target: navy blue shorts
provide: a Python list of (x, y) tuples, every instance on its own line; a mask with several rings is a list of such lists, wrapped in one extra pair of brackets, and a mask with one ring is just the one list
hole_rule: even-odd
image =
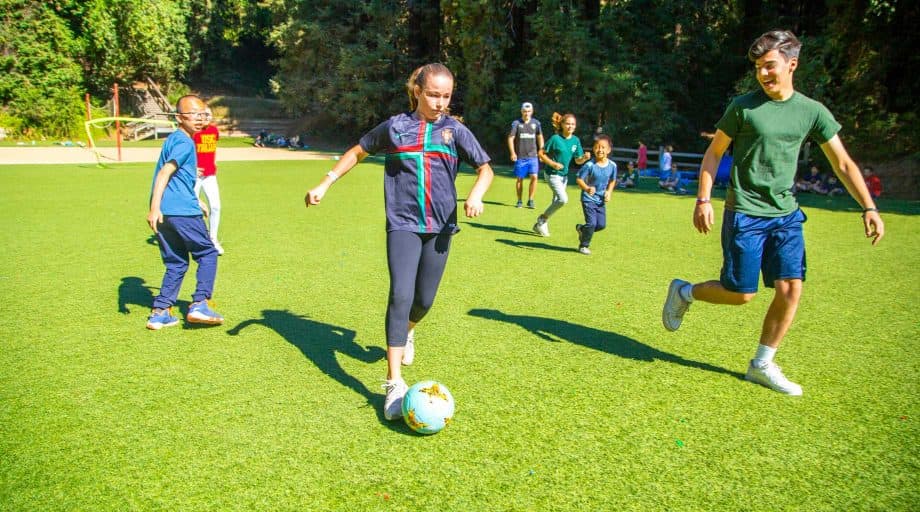
[(802, 225), (808, 219), (800, 209), (788, 215), (781, 217), (756, 217), (725, 209), (722, 230), (723, 266), (720, 279), (722, 286), (728, 290), (739, 293), (755, 293), (758, 289), (758, 276), (762, 272), (765, 287), (774, 288), (774, 281), (781, 279), (798, 279), (805, 280), (806, 266), (805, 248)]
[(514, 174), (516, 178), (524, 178), (530, 175), (539, 175), (539, 162), (537, 157), (532, 157), (530, 158), (518, 158), (514, 165)]

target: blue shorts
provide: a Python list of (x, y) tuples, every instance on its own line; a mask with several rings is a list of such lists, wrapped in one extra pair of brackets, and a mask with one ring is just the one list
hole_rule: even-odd
[(530, 175), (539, 175), (539, 163), (537, 157), (531, 157), (529, 158), (518, 158), (514, 165), (514, 174), (516, 178), (524, 178)]
[(762, 272), (765, 287), (774, 288), (774, 281), (781, 279), (805, 279), (806, 265), (805, 248), (802, 225), (808, 219), (800, 209), (784, 217), (756, 217), (725, 209), (722, 230), (723, 266), (720, 279), (722, 286), (728, 290), (739, 293), (755, 293), (758, 289), (758, 275)]

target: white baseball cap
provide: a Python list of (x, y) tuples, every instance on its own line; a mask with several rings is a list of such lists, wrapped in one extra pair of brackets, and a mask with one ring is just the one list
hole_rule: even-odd
[(527, 109), (533, 109), (533, 105), (529, 102), (524, 102), (523, 104), (522, 102), (521, 108), (522, 110)]

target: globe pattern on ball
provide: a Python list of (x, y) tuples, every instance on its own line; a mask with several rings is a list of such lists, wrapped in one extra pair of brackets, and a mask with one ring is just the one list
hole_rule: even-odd
[(425, 380), (412, 385), (407, 391), (403, 399), (402, 406), (403, 416), (407, 424), (412, 430), (424, 434), (434, 434), (445, 428), (450, 422), (454, 413), (454, 400), (449, 390), (441, 383), (431, 380)]

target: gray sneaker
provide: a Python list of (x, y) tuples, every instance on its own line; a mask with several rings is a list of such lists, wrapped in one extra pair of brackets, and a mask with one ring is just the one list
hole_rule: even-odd
[(746, 380), (759, 384), (778, 392), (793, 396), (801, 396), (803, 393), (801, 386), (787, 379), (779, 366), (772, 362), (768, 362), (756, 364), (753, 359), (748, 367), (745, 377)]
[(684, 315), (690, 307), (690, 303), (683, 299), (679, 292), (680, 288), (690, 283), (679, 279), (673, 279), (670, 284), (666, 300), (663, 307), (662, 314), (662, 321), (665, 328), (670, 331), (675, 331), (680, 327)]
[(535, 205), (534, 200), (528, 200), (527, 204), (527, 208), (530, 209), (535, 209)]
[(384, 417), (388, 420), (394, 420), (402, 417), (402, 401), (404, 396), (408, 389), (408, 387), (403, 379), (386, 380), (384, 386), (386, 393), (384, 404)]
[(407, 341), (401, 361), (402, 365), (408, 366), (412, 364), (414, 360), (415, 351), (414, 342), (414, 328), (408, 332)]
[(550, 233), (548, 227), (548, 223), (539, 221), (533, 225), (533, 231), (539, 235), (545, 237), (549, 237)]

